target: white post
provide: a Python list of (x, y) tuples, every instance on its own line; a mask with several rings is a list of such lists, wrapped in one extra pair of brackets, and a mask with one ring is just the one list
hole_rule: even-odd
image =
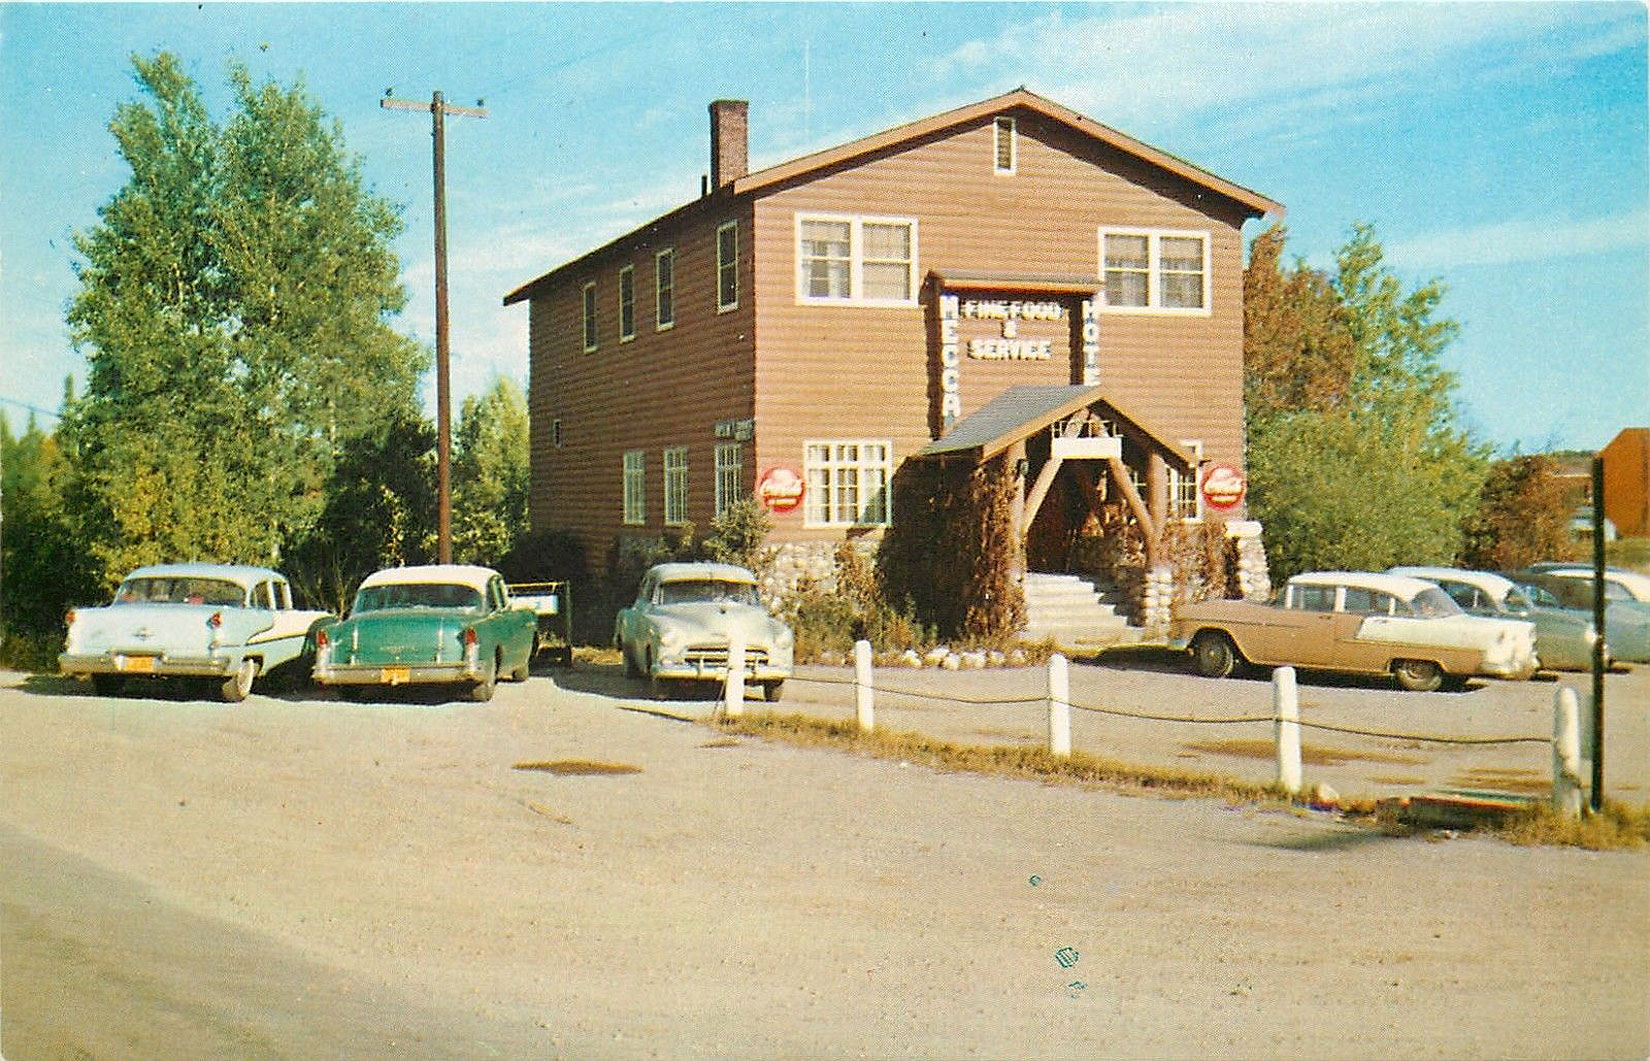
[(735, 631), (730, 637), (728, 648), (728, 664), (725, 687), (726, 712), (728, 717), (738, 717), (742, 716), (745, 694), (745, 646), (743, 634)]
[(1552, 757), (1552, 806), (1559, 814), (1571, 818), (1580, 818), (1582, 805), (1580, 724), (1577, 696), (1572, 688), (1565, 686), (1556, 690), (1554, 700)]
[(1302, 786), (1302, 769), (1298, 698), (1295, 668), (1284, 666), (1273, 670), (1273, 697), (1278, 771), (1277, 784), (1292, 796), (1300, 794)]
[(1070, 757), (1071, 751), (1069, 689), (1068, 663), (1066, 657), (1059, 653), (1053, 653), (1048, 660), (1048, 706), (1049, 752), (1059, 757)]
[(855, 693), (858, 722), (861, 732), (870, 733), (874, 728), (874, 692), (872, 682), (872, 652), (870, 643), (863, 639), (855, 642), (854, 649)]

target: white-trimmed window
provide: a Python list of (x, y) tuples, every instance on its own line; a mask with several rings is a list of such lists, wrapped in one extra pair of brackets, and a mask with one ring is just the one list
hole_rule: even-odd
[(1105, 310), (1127, 312), (1208, 314), (1210, 302), (1209, 233), (1200, 231), (1123, 229), (1100, 230), (1100, 262)]
[(717, 303), (719, 312), (737, 308), (739, 299), (738, 270), (738, 221), (729, 221), (720, 226), (717, 231)]
[(626, 265), (619, 270), (618, 281), (619, 336), (621, 342), (633, 340), (636, 334), (635, 319), (635, 300), (634, 265)]
[(1016, 172), (1016, 118), (1000, 115), (994, 121), (994, 140), (993, 171), (998, 174), (1010, 175)]
[(596, 283), (590, 282), (584, 285), (582, 318), (583, 324), (583, 348), (586, 353), (596, 350), (598, 345)]
[(797, 215), (798, 300), (802, 302), (884, 305), (915, 305), (917, 285), (917, 223), (915, 219), (801, 214)]
[(718, 444), (715, 449), (715, 515), (720, 516), (745, 494), (743, 477), (742, 446), (738, 443)]
[(627, 450), (623, 455), (623, 476), (622, 485), (623, 507), (623, 522), (628, 525), (646, 524), (645, 477), (645, 450)]
[(674, 249), (665, 249), (656, 254), (656, 330), (666, 330), (674, 325)]
[(1204, 516), (1201, 491), (1199, 485), (1203, 448), (1201, 440), (1181, 440), (1181, 445), (1194, 456), (1193, 466), (1189, 472), (1182, 472), (1171, 465), (1167, 468), (1168, 478), (1168, 501), (1170, 517), (1186, 521), (1200, 521)]
[(886, 440), (809, 441), (805, 445), (806, 514), (805, 525), (814, 527), (883, 525), (889, 522), (888, 488), (892, 473), (892, 445)]
[(664, 523), (668, 526), (679, 526), (687, 522), (689, 487), (688, 447), (683, 446), (666, 448), (663, 455), (664, 479)]

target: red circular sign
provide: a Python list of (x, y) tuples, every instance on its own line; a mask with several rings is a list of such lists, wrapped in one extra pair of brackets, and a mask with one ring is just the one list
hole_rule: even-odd
[(1222, 509), (1234, 508), (1244, 500), (1247, 486), (1246, 479), (1238, 469), (1228, 464), (1216, 463), (1209, 466), (1204, 473), (1201, 488), (1206, 503), (1213, 508)]
[(792, 468), (785, 466), (775, 466), (764, 473), (757, 485), (756, 496), (767, 509), (774, 512), (790, 512), (801, 504), (805, 490), (805, 484), (801, 475)]

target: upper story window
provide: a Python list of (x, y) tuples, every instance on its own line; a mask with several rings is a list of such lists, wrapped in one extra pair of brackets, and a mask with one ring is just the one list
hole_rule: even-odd
[(674, 249), (665, 249), (656, 254), (656, 330), (666, 330), (674, 325)]
[(595, 351), (598, 345), (596, 284), (591, 282), (584, 285), (583, 292), (583, 348), (585, 352)]
[(994, 152), (993, 171), (998, 174), (1013, 174), (1016, 169), (1016, 120), (1012, 117), (996, 117), (994, 124)]
[(620, 269), (618, 276), (619, 302), (619, 330), (621, 343), (635, 338), (635, 302), (634, 267), (629, 264)]
[(720, 226), (717, 231), (717, 303), (719, 312), (737, 308), (739, 298), (737, 260), (738, 256), (738, 221), (730, 221)]
[(1101, 268), (1107, 311), (1208, 314), (1210, 301), (1209, 238), (1208, 232), (1168, 230), (1102, 229), (1100, 234)]
[(798, 299), (805, 302), (908, 305), (915, 303), (917, 255), (917, 222), (911, 219), (820, 215), (797, 215)]

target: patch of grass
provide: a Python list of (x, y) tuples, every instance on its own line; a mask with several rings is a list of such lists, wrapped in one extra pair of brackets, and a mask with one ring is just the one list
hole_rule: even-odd
[(1427, 784), (1427, 778), (1407, 775), (1380, 775), (1367, 778), (1371, 783), (1394, 786), (1418, 786)]
[(573, 651), (573, 658), (576, 663), (584, 663), (594, 665), (615, 665), (622, 662), (621, 654), (616, 649), (609, 646), (576, 646)]
[(632, 774), (641, 772), (641, 767), (628, 764), (575, 759), (575, 760), (537, 761), (516, 762), (511, 767), (517, 770), (545, 772), (560, 776), (594, 776)]
[[(1404, 765), (1419, 765), (1427, 762), (1426, 758), (1394, 753), (1337, 749), (1303, 743), (1301, 749), (1302, 763), (1324, 766), (1341, 766), (1353, 760)], [(1267, 760), (1274, 759), (1277, 754), (1275, 742), (1264, 739), (1239, 738), (1218, 741), (1187, 742), (1183, 746), (1193, 751)]]
[(1144, 790), (1177, 795), (1201, 795), (1253, 801), (1285, 799), (1274, 787), (1206, 773), (1128, 763), (1077, 752), (1066, 758), (1055, 756), (1043, 747), (963, 746), (907, 732), (861, 732), (856, 721), (822, 720), (799, 715), (760, 714), (721, 720), (714, 724), (725, 731), (810, 747), (833, 747), (876, 758), (902, 761), (943, 770), (1059, 782), (1103, 785), (1117, 789)]
[(1527, 813), (1514, 816), (1494, 831), (1508, 842), (1523, 845), (1549, 845), (1576, 846), (1591, 850), (1639, 849), (1650, 842), (1650, 806), (1634, 808), (1606, 799), (1602, 811), (1596, 815), (1588, 811), (1576, 820), (1556, 813), (1549, 805), (1537, 805)]

